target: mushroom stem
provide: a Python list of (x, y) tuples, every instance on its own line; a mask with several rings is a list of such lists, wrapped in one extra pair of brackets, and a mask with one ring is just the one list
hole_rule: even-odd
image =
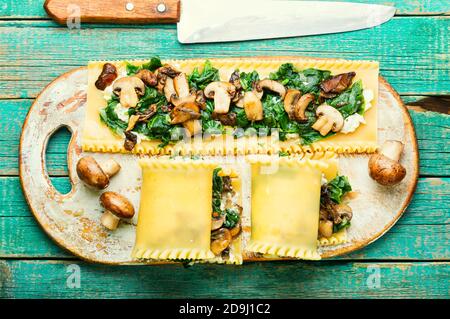
[(110, 230), (115, 230), (118, 226), (120, 219), (120, 218), (116, 216), (108, 210), (105, 210), (101, 218), (101, 222), (103, 226), (104, 226)]
[(382, 146), (380, 150), (380, 154), (381, 153), (385, 156), (393, 160), (398, 162), (400, 158), (402, 151), (403, 153), (404, 144), (398, 141), (392, 140), (387, 140)]
[(115, 160), (111, 159), (110, 159), (106, 161), (99, 164), (99, 165), (105, 174), (109, 176), (107, 177), (111, 177), (117, 174), (121, 168), (121, 167)]

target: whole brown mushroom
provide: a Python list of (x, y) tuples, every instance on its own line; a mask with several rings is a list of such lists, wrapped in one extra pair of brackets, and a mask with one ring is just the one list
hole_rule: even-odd
[(403, 180), (406, 175), (406, 170), (399, 162), (404, 146), (402, 142), (394, 140), (388, 140), (383, 144), (378, 153), (372, 155), (369, 160), (368, 164), (370, 177), (380, 184), (383, 185), (388, 186), (397, 184)]
[(117, 174), (120, 171), (121, 167), (115, 160), (111, 159), (101, 163), (98, 163), (92, 156), (87, 156), (83, 157), (78, 161), (76, 169), (78, 177), (86, 184), (97, 189), (105, 189), (109, 184), (110, 178)]
[(129, 219), (133, 217), (135, 213), (134, 207), (128, 199), (121, 195), (117, 193), (113, 192), (104, 192), (100, 197), (100, 201), (101, 205), (105, 208), (105, 210), (101, 218), (101, 224), (110, 230), (115, 230), (117, 227), (121, 219)]

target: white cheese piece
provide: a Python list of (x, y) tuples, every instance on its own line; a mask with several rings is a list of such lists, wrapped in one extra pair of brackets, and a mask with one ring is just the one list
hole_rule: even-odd
[(365, 111), (366, 111), (372, 107), (372, 103), (371, 103), (374, 98), (374, 94), (372, 90), (368, 89), (364, 89), (363, 91), (363, 95), (365, 103)]
[(115, 111), (119, 119), (123, 121), (128, 123), (129, 117), (128, 112), (128, 108), (123, 107), (119, 102), (115, 108)]
[(327, 184), (328, 182), (326, 177), (324, 173), (322, 173), (321, 180), (321, 186)]
[(112, 89), (113, 85), (111, 83), (111, 85), (106, 88), (105, 87), (104, 94), (104, 99), (108, 101), (111, 99), (113, 92), (112, 94), (113, 90)]
[(339, 132), (342, 133), (347, 134), (353, 132), (359, 127), (361, 123), (365, 124), (366, 123), (364, 117), (357, 113), (354, 114), (348, 117), (344, 120), (344, 125), (341, 131)]

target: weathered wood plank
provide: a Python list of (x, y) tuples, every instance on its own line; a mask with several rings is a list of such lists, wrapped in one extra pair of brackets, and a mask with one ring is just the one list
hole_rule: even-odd
[[(147, 58), (156, 54), (166, 58), (217, 57), (263, 55), (303, 55), (323, 57), (338, 57), (352, 59), (373, 59), (381, 62), (381, 73), (401, 94), (450, 94), (449, 60), (450, 56), (449, 43), (450, 17), (399, 17), (379, 27), (353, 32), (318, 36), (233, 43), (183, 45), (177, 42), (175, 26), (157, 26), (128, 28), (92, 28), (86, 25), (80, 30), (69, 31), (65, 28), (57, 27), (52, 22), (41, 22), (29, 21), (15, 22), (5, 21), (0, 24), (0, 53), (0, 98), (25, 98), (34, 97), (52, 79), (76, 66), (85, 65), (88, 60)], [(417, 43), (421, 43), (418, 51)]]
[[(410, 113), (415, 124), (419, 144), (420, 156), (420, 174), (430, 176), (446, 176), (450, 175), (450, 153), (444, 151), (449, 149), (450, 137), (450, 116), (433, 112), (420, 112), (411, 110)], [(21, 128), (27, 112), (33, 100), (0, 100), (0, 112), (3, 116), (0, 119), (0, 158), (0, 175), (18, 175), (18, 151)], [(70, 133), (66, 130), (61, 130), (55, 134), (49, 144), (47, 160), (47, 165), (50, 175), (67, 175), (66, 159), (67, 157), (66, 150), (70, 137)]]
[[(186, 269), (178, 265), (143, 267), (103, 267), (72, 261), (33, 261), (7, 260), (0, 263), (0, 297), (29, 298), (184, 298), (273, 298), (383, 298), (449, 298), (450, 264), (447, 262), (438, 263), (420, 262), (416, 263), (330, 262), (313, 263), (291, 262), (269, 263), (253, 263), (238, 267), (227, 267), (215, 265), (199, 265)], [(80, 288), (74, 287), (74, 272), (80, 275)]]
[[(375, 4), (394, 5), (397, 9), (397, 14), (419, 15), (424, 14), (440, 14), (449, 13), (450, 9), (450, 6), (446, 0), (421, 1), (413, 0), (400, 1), (400, 0), (395, 1), (377, 0), (351, 0), (348, 2), (371, 3)], [(18, 19), (29, 18), (49, 18), (43, 8), (43, 0), (24, 0), (20, 1), (14, 0), (4, 0), (0, 8), (0, 18), (14, 18)], [(339, 0), (330, 0), (334, 2)]]
[[(450, 211), (445, 208), (450, 206), (450, 178), (440, 179), (434, 178), (420, 179), (416, 193), (411, 204), (396, 226), (380, 239), (364, 249), (341, 258), (344, 259), (366, 259), (397, 260), (402, 259), (409, 260), (446, 260), (450, 259), (449, 251), (447, 245), (449, 233)], [(26, 257), (48, 257), (55, 258), (72, 256), (59, 248), (45, 235), (31, 215), (21, 193), (19, 179), (14, 177), (5, 177), (0, 179), (0, 257), (13, 257), (17, 258)], [(68, 191), (70, 187), (64, 178), (55, 178), (55, 185), (63, 190)]]

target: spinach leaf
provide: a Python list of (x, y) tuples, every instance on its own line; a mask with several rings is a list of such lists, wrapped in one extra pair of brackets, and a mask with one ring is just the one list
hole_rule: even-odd
[(349, 88), (345, 91), (336, 97), (326, 102), (330, 105), (336, 108), (340, 111), (344, 118), (346, 118), (353, 114), (358, 113), (362, 114), (364, 111), (364, 104), (363, 89), (361, 79), (355, 83)]
[(218, 168), (214, 169), (213, 174), (213, 191), (212, 206), (213, 212), (221, 213), (221, 205), (222, 197), (223, 185), (223, 181), (222, 177), (217, 174), (222, 170), (219, 166)]
[[(157, 106), (161, 106), (167, 104), (167, 101), (164, 95), (158, 92), (158, 90), (152, 87), (148, 87), (146, 86), (144, 95), (141, 97), (139, 101), (136, 109), (141, 112), (142, 112), (148, 109), (150, 105), (155, 104), (157, 104)], [(132, 108), (129, 108), (131, 112), (136, 111)]]
[(128, 125), (129, 124), (124, 121), (120, 120), (115, 110), (116, 107), (119, 103), (118, 97), (114, 96), (108, 101), (108, 102), (106, 107), (104, 109), (100, 110), (100, 117), (101, 121), (107, 125), (109, 127), (117, 134), (122, 134), (126, 129)]
[(345, 176), (338, 176), (332, 180), (326, 185), (328, 193), (330, 197), (335, 203), (339, 204), (342, 202), (342, 198), (344, 195), (352, 190), (352, 188), (347, 177)]
[(224, 227), (230, 229), (235, 227), (239, 221), (240, 217), (237, 211), (234, 209), (227, 208), (224, 212), (225, 216)]
[(335, 233), (345, 228), (348, 228), (351, 224), (352, 223), (348, 220), (344, 218), (342, 222), (338, 224), (333, 224), (333, 233)]
[(296, 69), (292, 63), (288, 63), (281, 65), (278, 71), (270, 74), (270, 79), (275, 80), (280, 82), (287, 87), (296, 89), (300, 90), (303, 94), (308, 93), (313, 93), (317, 94), (320, 90), (319, 84), (331, 76), (331, 72), (317, 69), (307, 69), (300, 71), (296, 70)]
[(259, 81), (259, 74), (255, 71), (249, 73), (243, 72), (240, 73), (240, 82), (243, 90), (246, 91), (252, 91), (253, 87), (253, 84), (258, 81)]
[(181, 127), (177, 125), (175, 126), (170, 124), (170, 118), (169, 114), (160, 112), (154, 115), (147, 124), (148, 131), (146, 131), (146, 136), (152, 139), (160, 140), (162, 142), (158, 147), (163, 147), (174, 141), (178, 140), (182, 138)]
[(188, 78), (189, 86), (191, 89), (200, 90), (204, 90), (207, 85), (212, 82), (220, 81), (219, 73), (218, 69), (214, 68), (209, 60), (207, 60), (201, 73), (197, 67), (193, 71), (193, 72)]
[(145, 69), (152, 71), (152, 72), (162, 66), (162, 65), (161, 61), (159, 57), (153, 57), (149, 60), (150, 61), (139, 66), (135, 65), (132, 64), (127, 62), (126, 65), (127, 75), (131, 76), (134, 75), (140, 71), (140, 70)]
[(222, 134), (224, 128), (220, 121), (219, 121), (212, 119), (212, 114), (214, 110), (214, 104), (213, 100), (207, 100), (206, 103), (206, 109), (201, 111), (202, 129), (205, 133), (213, 135), (218, 134)]

